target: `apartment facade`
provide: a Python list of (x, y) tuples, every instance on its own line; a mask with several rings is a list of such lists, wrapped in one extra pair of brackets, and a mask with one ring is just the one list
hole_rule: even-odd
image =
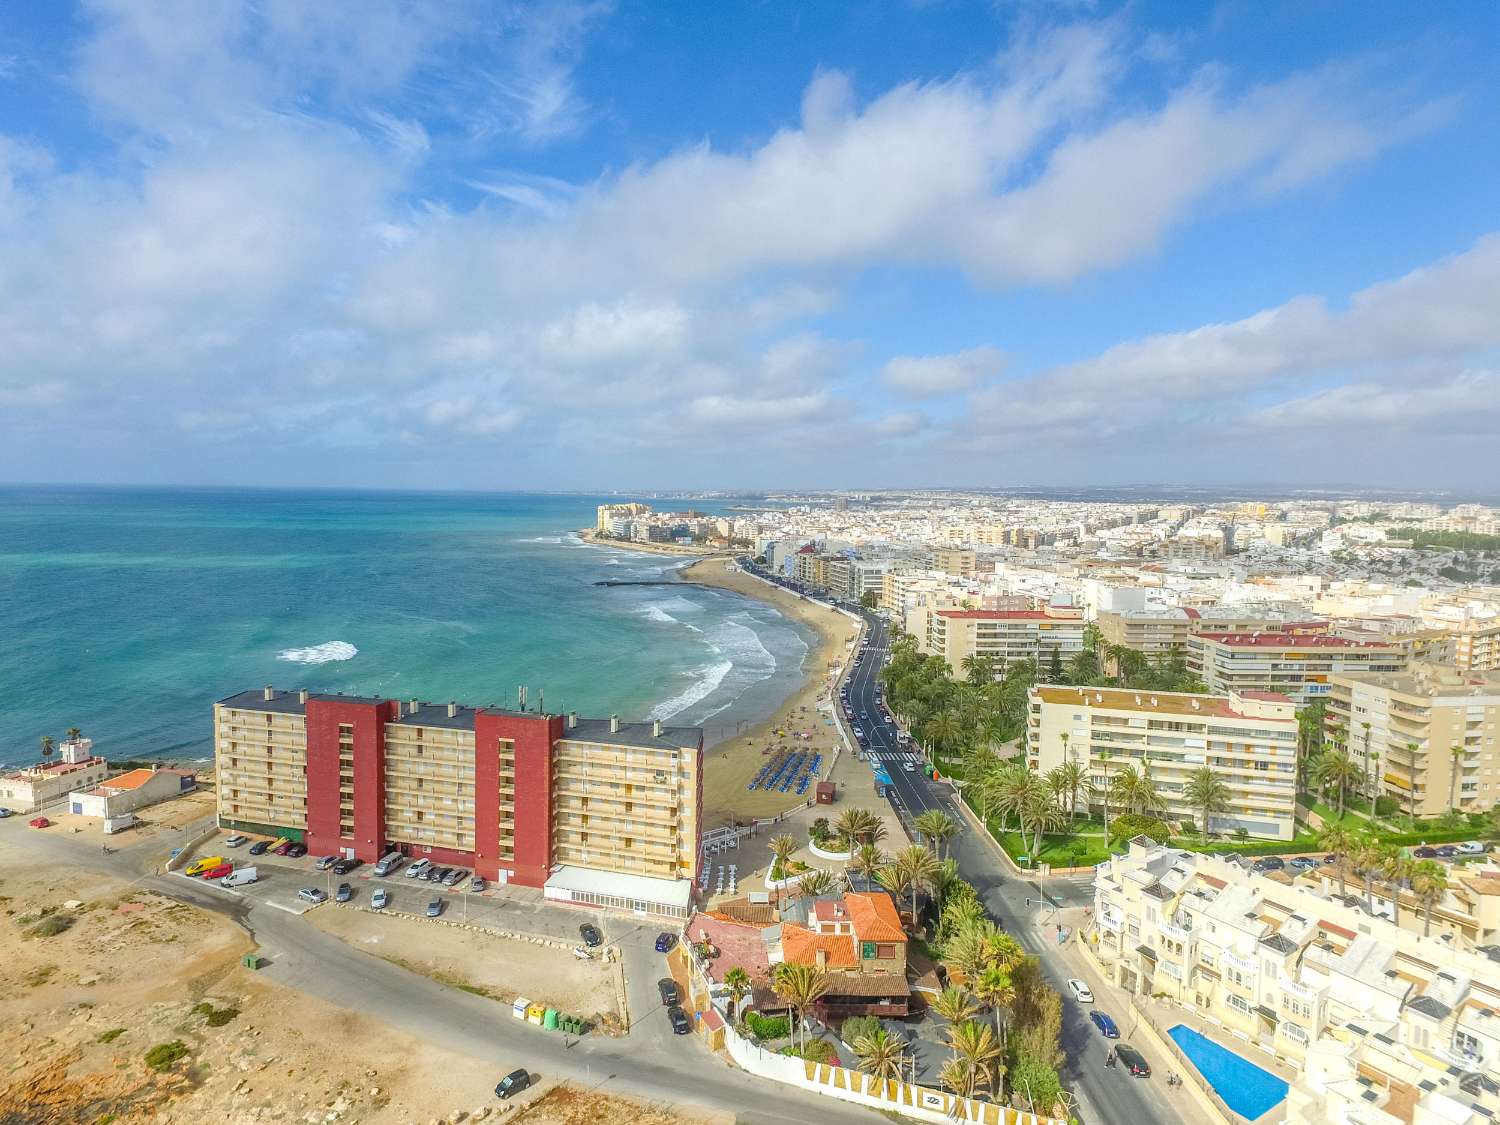
[(1083, 649), (1085, 625), (1081, 610), (1071, 606), (1050, 606), (1034, 610), (986, 610), (934, 609), (927, 617), (925, 635), (918, 635), (918, 650), (943, 657), (955, 679), (968, 674), (963, 661), (970, 657), (988, 657), (995, 662), (997, 677), (1008, 663), (1018, 660), (1034, 660), (1044, 668), (1055, 651), (1063, 663)]
[(701, 857), (702, 729), (410, 701), (266, 690), (230, 696), (213, 707), (220, 826), (301, 839), (312, 851), (373, 860), (391, 851), (470, 868), (492, 880), (546, 888), (550, 897), (684, 916)]
[(1221, 1028), (1236, 1050), (1270, 1054), (1301, 1072), (1288, 1100), (1288, 1121), (1306, 1125), (1356, 1121), (1364, 1125), (1395, 1125), (1399, 1121), (1481, 1125), (1500, 1111), (1500, 964), (1448, 933), (1424, 936), (1419, 927), (1404, 928), (1364, 910), (1362, 895), (1340, 897), (1326, 872), (1296, 876), (1258, 874), (1229, 858), (1170, 849), (1138, 837), (1125, 853), (1096, 867), (1093, 929), (1086, 937), (1107, 978), (1134, 995), (1162, 997)]
[(1040, 686), (1031, 691), (1027, 747), (1030, 769), (1043, 773), (1070, 760), (1083, 765), (1096, 792), (1106, 792), (1112, 774), (1129, 765), (1149, 773), (1167, 804), (1166, 818), (1198, 822), (1201, 814), (1183, 798), (1190, 773), (1207, 765), (1229, 788), (1228, 810), (1209, 818), (1212, 831), (1226, 833), (1242, 828), (1254, 837), (1288, 840), (1295, 836), (1297, 723), (1294, 703), (1284, 696), (1253, 692), (1206, 696), (1183, 693), (1149, 693), (1125, 689)]
[(601, 533), (612, 534), (614, 529), (614, 521), (620, 520), (627, 521), (651, 514), (651, 507), (642, 503), (625, 503), (621, 504), (607, 504), (596, 506), (596, 530)]
[(1396, 798), (1403, 811), (1414, 808), (1417, 816), (1438, 816), (1452, 808), (1467, 812), (1489, 810), (1500, 798), (1500, 672), (1464, 672), (1433, 663), (1415, 662), (1402, 673), (1332, 675), (1325, 719), (1328, 737), (1342, 740), (1376, 793)]
[(1303, 703), (1329, 695), (1331, 675), (1365, 672), (1399, 672), (1407, 666), (1412, 646), (1399, 640), (1365, 640), (1327, 633), (1279, 631), (1201, 633), (1189, 637), (1186, 653), (1186, 666), (1214, 692), (1235, 691), (1283, 692)]

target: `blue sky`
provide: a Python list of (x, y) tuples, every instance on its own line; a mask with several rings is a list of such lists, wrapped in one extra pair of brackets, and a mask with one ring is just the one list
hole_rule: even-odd
[(127, 3), (9, 5), (0, 15), (0, 480), (484, 488), (887, 486), (1199, 481), (1454, 487), (1492, 485), (1500, 462), (1500, 140), (1497, 8), (1475, 4), (1048, 3), (672, 4)]

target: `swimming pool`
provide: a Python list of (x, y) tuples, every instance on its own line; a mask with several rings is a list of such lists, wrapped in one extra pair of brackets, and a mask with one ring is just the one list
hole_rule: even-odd
[(1216, 1043), (1186, 1025), (1176, 1025), (1167, 1032), (1206, 1081), (1230, 1109), (1253, 1122), (1286, 1098), (1288, 1087), (1287, 1082)]

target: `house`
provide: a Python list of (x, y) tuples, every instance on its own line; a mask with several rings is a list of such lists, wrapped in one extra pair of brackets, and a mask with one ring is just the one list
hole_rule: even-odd
[(69, 797), (69, 808), (73, 814), (113, 819), (196, 789), (196, 774), (190, 771), (166, 768), (138, 768), (117, 776), (91, 789), (72, 792)]
[(821, 899), (810, 904), (806, 926), (785, 920), (780, 927), (780, 949), (771, 951), (773, 962), (812, 965), (827, 972), (827, 991), (815, 1006), (815, 1013), (826, 1022), (856, 1015), (904, 1017), (909, 1011), (910, 989), (907, 978), (907, 937), (892, 899), (884, 891), (863, 893), (850, 892), (837, 899)]
[(92, 739), (81, 738), (61, 743), (58, 748), (60, 760), (26, 768), (0, 776), (0, 804), (19, 812), (31, 812), (46, 808), (81, 786), (91, 786), (106, 779), (109, 772), (108, 761), (92, 754)]

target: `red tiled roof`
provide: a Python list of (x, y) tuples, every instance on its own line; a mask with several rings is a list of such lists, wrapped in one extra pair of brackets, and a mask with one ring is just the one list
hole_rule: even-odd
[(1357, 936), (1355, 932), (1346, 928), (1323, 919), (1320, 919), (1318, 923), (1320, 927), (1329, 931), (1348, 940), (1354, 940)]
[(148, 768), (139, 768), (127, 772), (105, 782), (103, 787), (114, 791), (125, 791), (137, 789), (151, 779), (154, 775), (154, 771)]
[(1319, 634), (1263, 633), (1201, 633), (1199, 639), (1221, 643), (1233, 647), (1323, 648), (1363, 648), (1394, 649), (1398, 647), (1387, 642), (1369, 641), (1358, 641), (1339, 636)]
[(782, 927), (782, 955), (785, 962), (810, 965), (817, 965), (817, 951), (822, 950), (826, 957), (826, 966), (832, 968), (855, 968), (860, 964), (855, 952), (854, 939), (846, 935), (823, 935), (790, 923), (784, 923)]
[(693, 915), (684, 931), (689, 942), (699, 942), (707, 934), (707, 940), (719, 951), (719, 955), (707, 963), (708, 975), (717, 982), (722, 982), (724, 976), (731, 968), (740, 967), (757, 983), (768, 985), (770, 967), (765, 943), (761, 936), (760, 927), (720, 916), (700, 912)]
[(906, 935), (901, 926), (898, 913), (889, 895), (880, 891), (879, 893), (849, 893), (844, 896), (844, 901), (858, 939), (864, 941), (906, 942)]
[(1190, 607), (1183, 607), (1183, 612), (1191, 619), (1199, 619), (1201, 615), (1197, 609)]

